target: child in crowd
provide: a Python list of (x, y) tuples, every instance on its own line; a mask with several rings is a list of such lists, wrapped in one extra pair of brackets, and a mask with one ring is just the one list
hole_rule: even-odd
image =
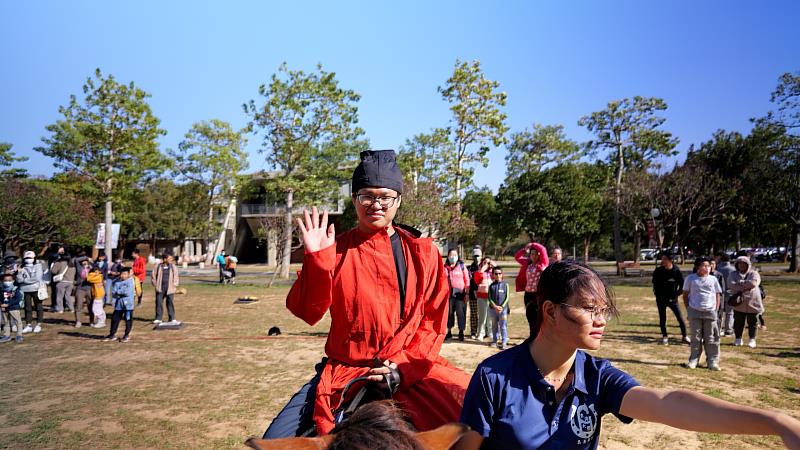
[[(508, 284), (503, 279), (503, 272), (501, 267), (494, 267), (492, 274), (493, 281), (489, 288), (489, 304), (488, 311), (492, 321), (492, 335), (493, 337), (491, 345), (495, 345), (500, 349), (502, 349), (508, 344), (507, 319), (509, 312), (509, 293)], [(501, 334), (502, 341), (498, 341), (498, 334)]]
[(20, 313), (20, 309), (24, 307), (24, 298), (23, 294), (16, 285), (14, 279), (14, 275), (10, 273), (4, 273), (2, 277), (2, 288), (3, 296), (0, 305), (2, 313), (4, 325), (3, 330), (3, 336), (0, 340), (0, 343), (7, 342), (11, 340), (10, 334), (13, 326), (16, 332), (16, 342), (19, 343), (23, 341), (22, 330), (23, 330)]
[(708, 369), (715, 371), (721, 370), (719, 364), (720, 342), (717, 314), (720, 304), (720, 298), (722, 291), (720, 284), (715, 277), (710, 275), (711, 266), (709, 260), (704, 257), (696, 258), (694, 265), (696, 273), (691, 274), (685, 279), (683, 289), (683, 298), (687, 309), (690, 328), (691, 352), (687, 367), (691, 369), (696, 368), (704, 347), (705, 349)]
[(140, 306), (142, 302), (142, 293), (143, 291), (142, 286), (145, 281), (146, 271), (145, 258), (141, 256), (139, 249), (133, 249), (133, 264), (132, 269), (134, 281), (136, 286), (137, 306)]
[(95, 266), (89, 272), (87, 276), (86, 281), (91, 284), (91, 294), (93, 299), (91, 308), (94, 318), (94, 322), (91, 326), (94, 328), (103, 328), (105, 325), (106, 315), (103, 308), (104, 304), (105, 291), (104, 286), (104, 275), (100, 268)]
[(125, 322), (125, 333), (120, 342), (124, 343), (129, 341), (132, 328), (132, 316), (134, 308), (135, 287), (135, 283), (131, 275), (131, 269), (126, 267), (122, 267), (119, 272), (119, 276), (114, 282), (112, 286), (112, 296), (114, 299), (114, 311), (110, 331), (108, 336), (103, 340), (108, 342), (117, 340), (116, 333), (118, 329), (120, 321), (124, 318)]

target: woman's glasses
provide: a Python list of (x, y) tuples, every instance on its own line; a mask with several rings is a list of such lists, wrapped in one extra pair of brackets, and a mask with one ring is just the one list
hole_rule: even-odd
[(606, 307), (599, 308), (597, 307), (587, 308), (564, 303), (558, 304), (561, 306), (572, 308), (580, 311), (582, 315), (589, 314), (592, 321), (597, 320), (602, 317), (605, 321), (609, 321), (613, 316), (613, 309)]

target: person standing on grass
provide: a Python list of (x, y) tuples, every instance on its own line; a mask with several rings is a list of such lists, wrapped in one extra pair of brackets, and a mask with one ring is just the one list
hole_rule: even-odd
[(800, 422), (786, 414), (731, 403), (687, 390), (655, 389), (641, 386), (632, 376), (583, 350), (599, 350), (607, 321), (616, 315), (611, 290), (592, 269), (578, 263), (564, 262), (549, 266), (541, 276), (538, 291), (540, 310), (537, 316), (539, 333), (521, 344), (492, 356), (480, 363), (473, 376), (465, 397), (461, 421), (479, 434), (483, 441), (470, 448), (492, 449), (596, 449), (599, 443), (603, 415), (611, 413), (626, 424), (636, 419), (668, 425), (675, 428), (708, 433), (764, 435), (779, 435), (788, 448), (800, 450)]
[(488, 257), (483, 259), (479, 268), (474, 275), (474, 280), (478, 287), (476, 292), (478, 305), (478, 334), (476, 337), (477, 340), (482, 342), (486, 336), (491, 336), (491, 323), (488, 312), (489, 304), (489, 288), (492, 282), (492, 273), (494, 266), (493, 261)]
[(106, 314), (104, 310), (104, 306), (106, 294), (105, 287), (105, 279), (102, 270), (99, 266), (94, 266), (89, 271), (86, 280), (91, 286), (91, 295), (92, 297), (91, 310), (93, 314), (93, 322), (90, 327), (97, 328), (102, 328), (105, 326), (106, 318)]
[[(25, 312), (25, 326), (22, 333), (27, 333), (32, 332), (37, 333), (41, 332), (41, 325), (43, 321), (43, 302), (38, 295), (39, 289), (43, 284), (42, 277), (43, 273), (41, 265), (36, 263), (34, 251), (26, 251), (23, 255), (23, 265), (18, 270), (16, 276), (17, 283), (24, 296)], [(32, 311), (35, 306), (36, 312), (36, 321), (33, 322)]]
[(72, 291), (74, 285), (75, 269), (70, 266), (70, 259), (68, 255), (62, 254), (59, 260), (55, 261), (52, 266), (52, 280), (55, 288), (54, 309), (56, 313), (61, 314), (66, 310), (74, 310)]
[(474, 280), (474, 276), (480, 267), (480, 260), (482, 256), (481, 248), (476, 245), (472, 251), (472, 256), (473, 260), (469, 267), (468, 267), (470, 283), (468, 297), (469, 295), (469, 309), (470, 335), (473, 340), (477, 339), (478, 331), (478, 300), (476, 295), (478, 286)]
[(719, 317), (720, 336), (733, 336), (734, 315), (733, 308), (728, 302), (730, 295), (728, 284), (731, 274), (737, 270), (730, 263), (730, 256), (724, 252), (720, 252), (717, 257), (718, 260), (716, 272), (722, 275), (723, 282), (721, 283), (722, 291), (722, 302), (721, 313)]
[(138, 284), (137, 295), (137, 306), (141, 306), (142, 301), (143, 289), (142, 289), (146, 276), (146, 267), (145, 258), (142, 257), (139, 249), (133, 249), (133, 264), (132, 268), (134, 283)]
[(501, 267), (494, 267), (492, 271), (492, 277), (493, 281), (489, 288), (489, 301), (488, 310), (492, 323), (492, 341), (489, 345), (493, 345), (502, 350), (508, 343), (507, 319), (510, 312), (509, 303), (509, 296), (510, 294), (508, 284), (503, 279), (503, 272)]
[(526, 309), (533, 308), (534, 317), (538, 306), (536, 300), (536, 294), (539, 277), (544, 269), (549, 265), (549, 260), (546, 248), (542, 244), (531, 242), (515, 253), (515, 259), (521, 266), (517, 277), (515, 281), (516, 292), (524, 292), (524, 305)]
[(0, 300), (0, 313), (2, 317), (4, 325), (2, 338), (0, 338), (0, 342), (7, 342), (11, 340), (10, 334), (12, 330), (16, 332), (16, 342), (19, 343), (23, 341), (23, 328), (20, 311), (25, 305), (23, 292), (16, 286), (14, 273), (7, 272), (2, 275), (2, 288), (3, 296)]
[(86, 304), (87, 306), (90, 324), (94, 322), (94, 313), (92, 309), (92, 284), (87, 280), (90, 269), (90, 260), (85, 256), (85, 252), (81, 251), (78, 256), (74, 259), (76, 266), (75, 285), (75, 328), (80, 328), (82, 325), (81, 318), (83, 311), (83, 305)]
[(469, 376), (439, 355), (446, 332), (449, 288), (441, 255), (431, 239), (421, 237), (418, 231), (394, 223), (393, 219), (401, 205), (403, 188), (402, 176), (392, 150), (360, 152), (360, 162), (352, 176), (352, 200), (358, 219), (357, 227), (336, 237), (334, 225), (328, 225), (327, 211), (320, 215), (315, 207), (297, 220), (305, 250), (302, 270), (287, 296), (286, 305), (293, 314), (311, 325), (317, 324), (329, 311), (331, 323), (325, 350), (327, 357), (316, 366), (317, 374), (295, 395), (272, 422), (264, 435), (265, 439), (296, 436), (312, 428), (320, 435), (329, 434), (335, 425), (333, 414), (348, 381), (364, 375), (370, 381), (384, 384), (417, 430), (426, 431), (457, 420)]
[(219, 284), (223, 284), (225, 280), (224, 274), (225, 268), (227, 261), (225, 250), (223, 249), (216, 257), (215, 261), (218, 266), (219, 272)]
[(681, 294), (683, 287), (684, 280), (680, 269), (674, 264), (672, 255), (668, 253), (664, 253), (661, 258), (661, 263), (654, 271), (652, 277), (652, 284), (659, 316), (659, 324), (662, 336), (662, 344), (667, 346), (669, 342), (666, 324), (666, 311), (669, 307), (675, 317), (679, 325), (682, 337), (682, 342), (689, 344), (690, 341), (687, 335), (686, 325), (682, 316), (678, 303), (678, 298)]
[(120, 342), (125, 343), (129, 341), (132, 328), (132, 317), (134, 308), (135, 288), (135, 283), (131, 276), (130, 268), (124, 267), (119, 269), (119, 277), (115, 279), (112, 285), (112, 295), (114, 299), (114, 310), (109, 335), (103, 340), (108, 342), (117, 340), (116, 335), (120, 321), (124, 319), (125, 323), (125, 332)]
[(152, 272), (151, 277), (151, 281), (156, 293), (155, 317), (154, 324), (158, 324), (162, 323), (163, 313), (163, 303), (166, 299), (166, 303), (169, 322), (174, 324), (178, 322), (175, 315), (174, 304), (174, 296), (177, 290), (179, 283), (179, 277), (177, 268), (174, 264), (174, 257), (170, 254), (165, 253), (162, 258), (162, 262), (157, 265)]
[(729, 276), (728, 287), (732, 295), (738, 295), (741, 302), (733, 307), (734, 323), (735, 346), (743, 345), (742, 339), (745, 323), (747, 321), (749, 341), (748, 345), (751, 349), (756, 347), (757, 324), (757, 316), (763, 313), (764, 308), (760, 290), (761, 278), (759, 273), (753, 269), (750, 260), (747, 256), (741, 256), (736, 259), (734, 266), (736, 270)]
[(448, 315), (446, 340), (452, 339), (452, 328), (457, 318), (457, 324), (459, 332), (458, 337), (459, 341), (464, 341), (464, 332), (466, 325), (466, 307), (465, 296), (470, 283), (468, 270), (464, 264), (459, 258), (458, 251), (450, 248), (445, 266), (450, 290)]
[(719, 363), (720, 355), (720, 347), (719, 330), (717, 320), (717, 312), (719, 308), (722, 290), (716, 278), (710, 275), (710, 261), (704, 257), (696, 258), (694, 265), (696, 272), (686, 277), (683, 288), (683, 297), (688, 313), (691, 341), (691, 352), (687, 367), (691, 369), (696, 368), (703, 349), (705, 349), (708, 369), (714, 371), (721, 370)]

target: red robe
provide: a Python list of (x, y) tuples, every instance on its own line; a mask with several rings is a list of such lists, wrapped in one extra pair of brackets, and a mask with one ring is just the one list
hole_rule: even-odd
[(371, 235), (354, 229), (337, 237), (335, 245), (313, 253), (306, 253), (302, 271), (288, 294), (286, 304), (293, 314), (314, 326), (330, 309), (331, 325), (325, 349), (329, 359), (322, 372), (316, 395), (314, 418), (319, 434), (327, 434), (334, 428), (332, 411), (338, 404), (342, 389), (349, 380), (367, 373), (376, 358), (397, 363), (402, 380), (394, 398), (418, 430), (425, 431), (459, 419), (465, 392), (471, 377), (438, 355), (444, 339), (447, 319), (449, 288), (441, 257), (431, 239), (415, 237), (407, 231), (395, 228), (400, 235), (407, 268), (405, 303), (401, 321), (399, 289), (390, 238), (385, 230)]

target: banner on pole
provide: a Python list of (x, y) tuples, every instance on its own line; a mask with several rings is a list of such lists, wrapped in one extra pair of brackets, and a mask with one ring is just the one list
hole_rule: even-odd
[[(95, 247), (99, 249), (105, 249), (105, 223), (101, 223), (97, 225), (97, 229), (96, 242)], [(119, 234), (120, 230), (120, 224), (112, 224), (111, 248), (116, 249), (118, 245)]]

